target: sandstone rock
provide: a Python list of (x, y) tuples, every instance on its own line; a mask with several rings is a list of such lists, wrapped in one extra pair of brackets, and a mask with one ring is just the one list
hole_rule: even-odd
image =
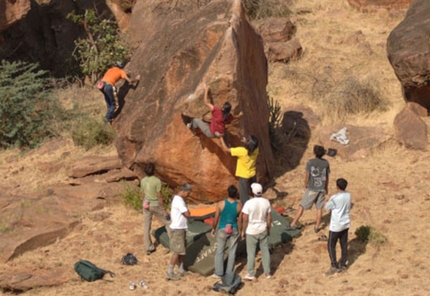
[(394, 125), (398, 141), (407, 147), (414, 149), (425, 150), (427, 146), (428, 139), (427, 138), (427, 125), (420, 117), (416, 112), (414, 106), (416, 104), (409, 104), (394, 118)]
[(194, 187), (189, 200), (203, 202), (215, 202), (223, 197), (226, 189), (234, 180), (236, 159), (221, 151), (218, 139), (209, 139), (202, 135), (194, 136), (182, 121), (181, 113), (195, 117), (200, 117), (207, 112), (207, 108), (203, 103), (203, 97), (198, 86), (203, 80), (209, 85), (211, 98), (215, 106), (221, 106), (226, 100), (231, 103), (235, 114), (243, 110), (244, 116), (228, 127), (229, 139), (232, 146), (238, 146), (242, 135), (254, 134), (260, 141), (260, 156), (257, 163), (258, 180), (263, 183), (270, 178), (273, 158), (268, 136), (267, 120), (268, 115), (266, 87), (267, 83), (267, 63), (261, 38), (247, 21), (239, 1), (212, 1), (198, 9), (188, 2), (178, 2), (176, 7), (167, 3), (160, 4), (156, 1), (138, 1), (134, 7), (129, 31), (140, 44), (130, 64), (129, 71), (140, 74), (142, 78), (136, 89), (129, 89), (126, 83), (120, 90), (128, 94), (121, 112), (112, 124), (117, 134), (115, 142), (120, 158), (125, 166), (136, 171), (148, 162), (155, 162), (157, 174), (171, 186), (175, 187), (184, 182), (190, 182)]
[[(384, 132), (383, 128), (377, 127), (361, 127), (349, 125), (336, 125), (332, 126), (327, 126), (321, 129), (318, 136), (319, 141), (326, 149), (331, 148), (337, 149), (337, 155), (346, 160), (349, 161), (367, 157), (372, 153), (372, 150), (376, 148), (388, 140), (390, 136)], [(348, 128), (346, 135), (350, 141), (348, 145), (343, 145), (334, 141), (330, 141), (330, 136), (344, 127)]]
[(374, 11), (374, 10), (379, 8), (396, 9), (401, 9), (408, 8), (412, 1), (413, 0), (348, 0), (348, 1), (351, 6), (356, 8), (363, 12), (369, 12)]
[(8, 202), (7, 207), (0, 208), (0, 216), (3, 217), (2, 222), (2, 233), (0, 233), (0, 262), (3, 263), (30, 250), (33, 250), (39, 247), (48, 245), (56, 241), (58, 238), (65, 237), (79, 222), (78, 218), (72, 216), (78, 213), (90, 211), (97, 206), (100, 202), (96, 200), (88, 201), (84, 204), (78, 199), (54, 196), (30, 199), (28, 198), (6, 197), (2, 196), (0, 199)]
[(0, 275), (0, 288), (2, 288), (6, 291), (9, 291), (13, 293), (21, 293), (37, 287), (45, 287), (58, 286), (67, 282), (71, 279), (66, 275), (67, 272), (64, 267), (60, 269), (56, 268), (55, 271), (51, 271), (47, 273), (42, 275), (26, 273), (22, 272), (13, 272), (6, 274)]
[(262, 38), (265, 43), (278, 42), (285, 42), (291, 40), (295, 34), (297, 29), (295, 25), (289, 19), (285, 18), (273, 18), (273, 17), (264, 21), (264, 23), (258, 28), (258, 32), (260, 33)]
[(118, 199), (125, 189), (127, 182), (113, 183), (99, 182), (97, 183), (91, 182), (77, 186), (68, 186), (66, 185), (62, 186), (52, 187), (53, 193), (57, 195), (65, 196), (74, 198), (79, 199), (83, 199), (87, 200), (92, 199)]
[(267, 50), (267, 57), (270, 62), (283, 62), (287, 63), (294, 58), (300, 57), (302, 51), (302, 47), (300, 43), (296, 38), (287, 42), (272, 42), (267, 44), (268, 49)]
[(78, 160), (73, 164), (71, 169), (68, 174), (69, 177), (80, 178), (92, 174), (99, 173), (103, 173), (113, 169), (120, 169), (122, 166), (120, 160), (117, 156), (109, 157), (89, 156)]
[(404, 19), (390, 34), (387, 41), (387, 48), (388, 58), (394, 70), (404, 89), (406, 101), (414, 101), (430, 110), (429, 88), (428, 83), (430, 79), (430, 65), (428, 62), (430, 59), (430, 48), (427, 41), (430, 31), (430, 24), (427, 19), (430, 14), (430, 1), (424, 0), (417, 0), (412, 2), (408, 11)]
[(16, 22), (22, 18), (26, 16), (31, 7), (31, 1), (29, 0), (5, 1), (0, 1), (0, 33)]

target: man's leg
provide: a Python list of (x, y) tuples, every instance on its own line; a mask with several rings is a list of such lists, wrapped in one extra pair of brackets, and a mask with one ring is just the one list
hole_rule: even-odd
[(143, 209), (143, 219), (144, 243), (145, 251), (147, 252), (151, 252), (155, 250), (155, 246), (153, 244), (151, 240), (150, 234), (152, 219), (152, 214), (149, 210)]
[(247, 268), (248, 274), (252, 276), (253, 277), (255, 276), (254, 265), (255, 267), (255, 262), (256, 248), (258, 241), (256, 237), (252, 235), (246, 234), (246, 239), (247, 259)]
[(266, 275), (267, 276), (271, 275), (270, 264), (270, 254), (268, 242), (268, 238), (267, 231), (264, 231), (263, 233), (259, 235), (259, 243), (260, 249), (262, 253), (262, 263), (264, 272)]
[(103, 92), (105, 96), (105, 100), (107, 107), (107, 112), (105, 118), (108, 121), (112, 119), (113, 112), (114, 112), (116, 107), (115, 102), (112, 85), (108, 84), (105, 84), (105, 86)]
[(315, 202), (317, 210), (316, 215), (316, 223), (315, 227), (316, 231), (319, 231), (320, 229), (321, 222), (324, 203), (325, 201), (325, 192), (319, 192), (318, 194)]
[(339, 232), (335, 232), (329, 231), (329, 235), (328, 242), (327, 247), (328, 245), (328, 251), (331, 263), (331, 267), (339, 268), (336, 260), (336, 244), (339, 236)]
[(239, 230), (233, 229), (233, 232), (229, 239), (228, 259), (227, 266), (225, 274), (229, 273), (234, 271), (235, 259), (236, 252), (240, 233), (237, 231)]
[(317, 209), (316, 216), (316, 223), (315, 227), (316, 231), (319, 231), (322, 217), (322, 209)]
[(341, 232), (340, 233), (340, 238), (341, 254), (341, 258), (339, 264), (339, 268), (346, 268), (346, 264), (348, 252), (348, 233), (349, 229), (346, 229)]
[(240, 200), (242, 203), (243, 206), (248, 199), (249, 201), (249, 188), (250, 184), (249, 183), (249, 179), (239, 177), (239, 194)]
[(217, 247), (214, 261), (214, 265), (215, 269), (214, 274), (220, 277), (224, 275), (224, 253), (227, 236), (224, 230), (225, 229), (218, 229), (216, 235), (216, 239)]
[(210, 128), (208, 124), (202, 120), (197, 118), (194, 118), (191, 123), (191, 128), (194, 129), (198, 128), (209, 138), (214, 138), (215, 136), (210, 132)]
[(302, 215), (304, 211), (304, 208), (300, 205), (299, 204), (299, 208), (296, 212), (296, 214), (293, 221), (292, 221), (290, 226), (293, 227), (295, 227), (298, 221)]

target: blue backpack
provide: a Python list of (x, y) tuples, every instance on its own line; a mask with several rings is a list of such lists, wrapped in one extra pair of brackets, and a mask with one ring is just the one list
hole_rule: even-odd
[(224, 276), (222, 278), (222, 282), (216, 282), (214, 285), (213, 290), (225, 294), (231, 295), (235, 295), (236, 293), (243, 285), (241, 277), (237, 274), (237, 273), (233, 272), (232, 273), (228, 273)]

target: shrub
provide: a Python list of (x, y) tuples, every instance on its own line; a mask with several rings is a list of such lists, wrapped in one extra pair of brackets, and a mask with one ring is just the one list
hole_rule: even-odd
[(364, 242), (368, 242), (374, 246), (379, 247), (383, 245), (387, 242), (387, 238), (378, 230), (373, 227), (364, 225), (356, 229), (355, 234), (358, 238)]
[(91, 9), (85, 10), (84, 14), (77, 14), (73, 12), (68, 15), (67, 18), (78, 24), (82, 25), (86, 33), (86, 38), (79, 38), (75, 40), (76, 50), (73, 55), (79, 63), (80, 68), (83, 74), (91, 78), (93, 83), (111, 66), (113, 61), (124, 61), (129, 54), (129, 50), (126, 45), (121, 39), (116, 21), (106, 19), (102, 19), (96, 15), (95, 11)]
[(163, 198), (164, 205), (166, 210), (170, 210), (172, 198), (172, 196), (170, 192), (170, 187), (166, 184), (164, 185), (163, 185), (161, 189), (161, 193)]
[(19, 147), (32, 148), (47, 138), (55, 136), (59, 133), (53, 128), (55, 127), (54, 120), (61, 121), (67, 119), (68, 114), (61, 106), (56, 98), (51, 94), (52, 86), (47, 76), (48, 72), (38, 69), (38, 65), (22, 62), (23, 61), (9, 62), (2, 59), (0, 67), (0, 148)]
[(141, 210), (143, 205), (142, 196), (139, 188), (128, 184), (125, 187), (124, 191), (121, 195), (125, 205), (139, 211)]
[(282, 119), (283, 115), (282, 116), (281, 108), (279, 102), (270, 97), (269, 99), (268, 97), (269, 119), (269, 137), (272, 148), (273, 149), (277, 151), (281, 149), (281, 140), (278, 134), (278, 131), (282, 123)]
[(98, 145), (109, 145), (114, 141), (115, 135), (113, 130), (110, 125), (99, 122), (96, 120), (91, 118), (87, 118), (81, 120), (76, 123), (72, 130), (72, 138), (75, 144), (76, 145), (84, 147), (86, 149), (90, 149)]
[(246, 15), (251, 19), (263, 19), (271, 17), (282, 17), (287, 16), (291, 14), (291, 10), (288, 8), (287, 1), (283, 0), (243, 0), (242, 2), (245, 9)]

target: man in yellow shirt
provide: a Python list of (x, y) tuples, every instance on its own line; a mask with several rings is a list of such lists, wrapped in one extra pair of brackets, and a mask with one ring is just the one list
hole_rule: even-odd
[(228, 148), (223, 138), (220, 138), (222, 150), (229, 153), (233, 156), (238, 157), (236, 168), (235, 176), (239, 178), (239, 194), (241, 203), (244, 205), (249, 198), (249, 194), (250, 184), (256, 181), (256, 163), (259, 151), (258, 146), (258, 140), (255, 136), (251, 135), (246, 138), (241, 139), (244, 144), (245, 142), (245, 147), (236, 147)]
[(105, 122), (109, 122), (113, 120), (113, 114), (116, 108), (114, 93), (114, 87), (116, 83), (121, 79), (125, 79), (129, 83), (131, 84), (140, 80), (140, 75), (137, 76), (135, 80), (130, 79), (127, 74), (123, 69), (125, 63), (117, 61), (115, 62), (115, 66), (107, 70), (101, 81), (97, 86), (104, 95), (105, 100), (107, 107), (107, 112), (105, 118)]

